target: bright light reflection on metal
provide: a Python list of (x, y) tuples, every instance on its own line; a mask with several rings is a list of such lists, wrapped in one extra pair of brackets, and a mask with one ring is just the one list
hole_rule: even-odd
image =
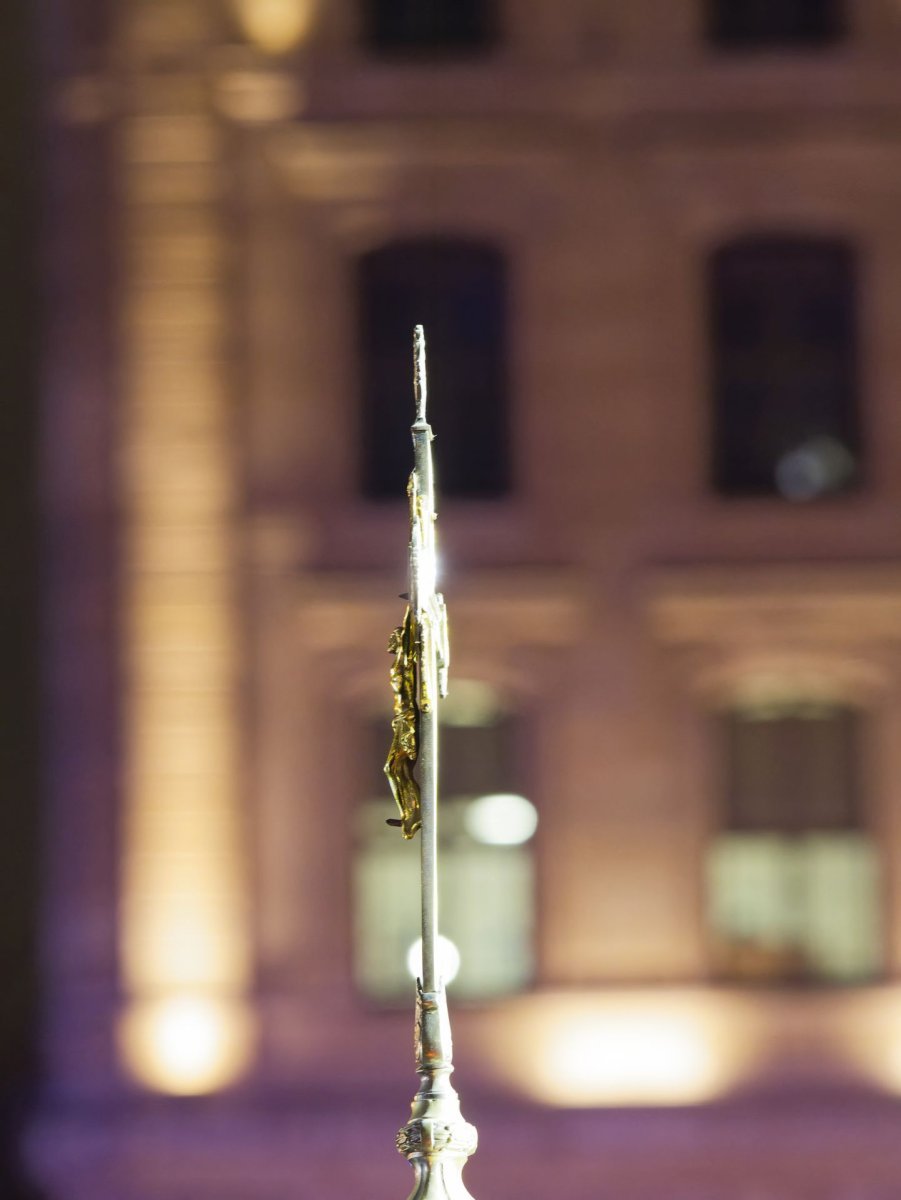
[(433, 550), (424, 548), (420, 551), (419, 560), (419, 568), (420, 594), (428, 597), (436, 590), (438, 569), (437, 556)]
[[(458, 948), (450, 939), (440, 934), (436, 945), (438, 972), (444, 983), (449, 984), (458, 974), (461, 963), (461, 957)], [(417, 979), (421, 978), (422, 970), (422, 943), (421, 938), (413, 943), (408, 951), (406, 963), (408, 971), (412, 978)]]
[(482, 796), (469, 804), (464, 813), (464, 824), (467, 831), (476, 840), (487, 845), (508, 846), (524, 844), (534, 835), (538, 822), (538, 814), (534, 805), (525, 797), (515, 794), (498, 793)]

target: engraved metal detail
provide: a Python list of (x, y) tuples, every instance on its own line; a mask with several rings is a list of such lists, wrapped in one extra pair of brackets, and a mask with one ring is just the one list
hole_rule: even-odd
[(405, 1125), (397, 1134), (396, 1143), (398, 1151), (405, 1157), (430, 1154), (440, 1150), (449, 1150), (467, 1158), (477, 1149), (478, 1135), (476, 1128), (467, 1122), (448, 1123), (434, 1120), (423, 1119)]

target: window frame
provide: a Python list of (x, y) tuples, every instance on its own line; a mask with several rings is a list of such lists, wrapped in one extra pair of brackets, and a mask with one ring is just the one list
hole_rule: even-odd
[[(399, 31), (401, 23), (397, 18), (397, 5), (388, 0), (363, 0), (360, 9), (360, 40), (366, 52), (380, 59), (400, 61), (467, 61), (489, 55), (498, 48), (501, 38), (501, 0), (466, 0), (472, 12), (471, 19), (472, 29), (469, 35), (463, 28), (453, 37), (454, 14), (460, 11), (459, 0), (430, 0), (427, 7), (437, 9), (436, 26), (431, 35), (427, 34), (427, 21), (420, 19), (424, 34), (418, 39), (414, 31), (408, 31), (406, 35), (389, 32), (393, 17)], [(413, 15), (424, 6), (416, 0), (407, 0), (409, 15)], [(440, 31), (441, 17), (449, 27), (443, 38)]]
[[(453, 805), (453, 811), (444, 810), (453, 829), (439, 819), (439, 862), (446, 862), (455, 852), (453, 842), (470, 842), (476, 857), (511, 852), (526, 860), (522, 865), (528, 878), (530, 902), (520, 933), (528, 943), (528, 959), (522, 979), (514, 986), (484, 990), (471, 990), (457, 982), (450, 985), (456, 1000), (472, 1008), (496, 1005), (533, 991), (538, 984), (541, 969), (540, 954), (540, 828), (522, 843), (506, 846), (483, 844), (462, 830), (463, 808), (482, 792), (449, 795), (444, 787), (438, 806)], [(382, 772), (358, 772), (356, 797), (351, 801), (354, 832), (348, 842), (349, 868), (349, 978), (357, 1000), (375, 1010), (389, 1011), (406, 1004), (414, 982), (399, 974), (396, 991), (378, 993), (367, 989), (360, 975), (358, 953), (358, 868), (368, 844), (359, 829), (381, 812), (385, 818), (396, 816), (387, 780), (378, 795), (372, 794)], [(505, 748), (509, 776), (508, 789), (527, 796), (540, 813), (540, 805), (529, 784), (534, 774), (529, 758), (531, 719), (529, 710), (484, 680), (475, 681), (494, 693), (494, 719), (474, 722), (471, 728), (482, 729), (496, 725)], [(390, 740), (390, 713), (370, 713), (369, 719), (360, 719), (357, 742), (368, 746), (377, 757), (383, 740), (386, 754)], [(400, 832), (395, 829), (385, 831), (385, 845), (390, 837), (396, 840), (396, 849), (408, 853), (418, 875), (420, 855), (417, 834), (412, 843), (402, 844)], [(449, 730), (468, 727), (465, 721), (442, 721), (439, 713), (442, 740), (446, 749)], [(438, 882), (447, 886), (452, 873), (445, 869)], [(443, 922), (442, 933), (453, 934), (453, 921), (446, 927)], [(461, 775), (464, 783), (473, 784), (466, 768)], [(472, 676), (455, 683), (474, 681)], [(502, 786), (496, 778), (491, 786)], [(410, 986), (402, 989), (402, 980)]]
[[(499, 504), (510, 502), (517, 489), (513, 448), (511, 264), (507, 248), (494, 237), (435, 230), (395, 236), (359, 254), (354, 264), (358, 366), (356, 388), (360, 430), (356, 491), (366, 505), (401, 499), (409, 469), (409, 429), (413, 408), (395, 404), (395, 397), (412, 394), (412, 324), (425, 326), (429, 379), (429, 417), (441, 442), (436, 457), (436, 480), (441, 502)], [(412, 305), (405, 331), (389, 341), (374, 330), (380, 314), (398, 306), (389, 299), (391, 290), (403, 292), (405, 275), (426, 281), (421, 287), (438, 298)], [(453, 352), (456, 341), (453, 326), (467, 323), (463, 300), (467, 285), (473, 289), (482, 287), (494, 320), (485, 323), (481, 344), (469, 339), (469, 356)], [(475, 483), (463, 488), (468, 457), (463, 448), (475, 433), (481, 457), (476, 460)], [(442, 369), (442, 361), (475, 360), (482, 353), (479, 369), (456, 376)], [(442, 293), (434, 288), (435, 273), (442, 258), (450, 264), (448, 289)], [(396, 378), (387, 383), (388, 372), (378, 365), (393, 355), (398, 363)], [(385, 266), (393, 254), (399, 258), (394, 279)], [(458, 256), (469, 263), (462, 270), (453, 260)], [(429, 322), (429, 308), (437, 319)], [(465, 386), (471, 375), (474, 386)]]
[[(868, 486), (869, 465), (863, 389), (861, 317), (861, 253), (851, 236), (763, 228), (743, 231), (709, 248), (704, 263), (704, 304), (708, 405), (707, 486), (716, 499), (730, 503), (762, 501), (804, 505), (843, 502), (860, 495)], [(745, 353), (764, 373), (792, 350), (823, 358), (807, 370), (828, 370), (830, 381), (823, 413), (817, 414), (811, 403), (812, 386), (807, 380), (807, 396), (797, 391), (800, 374), (792, 380), (790, 355), (784, 376), (745, 383), (745, 413), (730, 411), (742, 389), (739, 368), (742, 349), (738, 333), (728, 329), (743, 305), (748, 321), (759, 320), (767, 308), (766, 292), (781, 279), (798, 275), (799, 289), (780, 306), (785, 314), (768, 320), (755, 340), (748, 335)], [(787, 482), (779, 486), (779, 467), (807, 453), (808, 473), (825, 472), (824, 486), (792, 492)], [(843, 335), (837, 340), (825, 331), (802, 338), (803, 324), (837, 319)], [(748, 423), (762, 425), (757, 446), (748, 435)], [(813, 282), (819, 272), (831, 285), (818, 294)], [(787, 408), (777, 401), (795, 387), (796, 401)], [(751, 443), (752, 454), (743, 461), (737, 447)], [(800, 431), (793, 440), (788, 433), (793, 421)], [(779, 449), (766, 447), (767, 441), (786, 443)]]
[[(821, 0), (824, 11), (822, 26), (819, 30), (812, 29), (806, 33), (799, 29), (793, 33), (785, 25), (780, 33), (776, 23), (767, 31), (764, 20), (757, 31), (753, 31), (753, 19), (746, 19), (749, 28), (741, 33), (740, 22), (735, 20), (735, 0), (705, 0), (702, 17), (702, 25), (705, 44), (716, 52), (736, 55), (778, 52), (807, 53), (823, 52), (843, 44), (850, 36), (850, 15), (845, 0)], [(771, 6), (774, 10), (778, 6), (771, 0)], [(796, 9), (800, 7), (799, 0), (795, 0)]]
[[(718, 781), (717, 817), (710, 831), (704, 856), (704, 916), (711, 970), (717, 982), (734, 987), (823, 990), (869, 986), (884, 980), (887, 970), (885, 884), (885, 855), (870, 821), (870, 800), (867, 794), (865, 756), (869, 713), (861, 705), (808, 699), (801, 695), (779, 700), (768, 714), (755, 716), (753, 706), (733, 702), (708, 712), (708, 720), (716, 730), (711, 750), (720, 765), (714, 776)], [(830, 976), (827, 965), (812, 962), (804, 969), (801, 961), (816, 943), (816, 922), (807, 925), (799, 938), (770, 947), (770, 954), (784, 954), (784, 973), (741, 974), (716, 961), (722, 957), (721, 939), (729, 940), (716, 926), (715, 915), (718, 899), (716, 892), (717, 856), (728, 843), (771, 844), (782, 857), (782, 882), (793, 875), (795, 885), (802, 881), (801, 905), (809, 902), (814, 881), (812, 850), (843, 838), (852, 852), (856, 841), (869, 857), (872, 876), (876, 960), (872, 971), (844, 978), (837, 974)], [(798, 820), (791, 813), (782, 821), (747, 822), (730, 809), (733, 798), (729, 794), (735, 785), (730, 762), (737, 741), (733, 724), (742, 720), (776, 722), (818, 719), (817, 711), (837, 716), (837, 735), (846, 742), (849, 798), (844, 819), (823, 822), (816, 819)], [(782, 736), (775, 732), (774, 752), (781, 753), (789, 731), (783, 724)], [(809, 739), (795, 734), (799, 743), (808, 742), (801, 755), (808, 758), (816, 752)], [(797, 971), (791, 970), (792, 956), (796, 956)]]

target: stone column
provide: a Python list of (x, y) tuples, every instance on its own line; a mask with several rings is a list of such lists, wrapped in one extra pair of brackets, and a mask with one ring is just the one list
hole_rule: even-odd
[(240, 659), (237, 534), (238, 478), (229, 335), (226, 137), (209, 98), (208, 51), (221, 36), (217, 7), (198, 0), (134, 0), (123, 9), (119, 43), (124, 107), (116, 150), (120, 197), (122, 388), (118, 429), (123, 514), (120, 577), (124, 687), (124, 794), (120, 955), (125, 1004), (120, 1029), (123, 1060), (141, 1083), (164, 1092), (193, 1093), (219, 1090), (243, 1074), (252, 1055), (253, 1025), (247, 998), (251, 969), (238, 713)]

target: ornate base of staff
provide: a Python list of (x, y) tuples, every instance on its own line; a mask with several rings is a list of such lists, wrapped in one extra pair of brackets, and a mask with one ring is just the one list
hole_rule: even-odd
[(473, 1200), (462, 1181), (461, 1173), (466, 1161), (477, 1147), (477, 1130), (462, 1117), (459, 1098), (450, 1081), (452, 1069), (452, 1046), (445, 991), (425, 992), (418, 986), (416, 1017), (416, 1065), (420, 1078), (420, 1087), (412, 1103), (411, 1119), (397, 1134), (397, 1149), (410, 1161), (415, 1173), (415, 1184), (409, 1200)]
[(438, 915), (437, 813), (438, 801), (438, 703), (447, 693), (448, 644), (445, 606), (436, 589), (435, 512), (431, 450), (432, 430), (426, 419), (425, 339), (421, 325), (414, 332), (414, 386), (416, 418), (411, 430), (415, 460), (407, 491), (410, 504), (410, 580), (409, 605), (402, 624), (390, 637), (388, 650), (396, 656), (391, 672), (394, 709), (391, 744), (385, 770), (400, 815), (388, 823), (399, 827), (405, 840), (421, 832), (422, 979), (417, 981), (416, 1030), (416, 1066), (420, 1080), (410, 1119), (397, 1136), (397, 1148), (412, 1164), (416, 1180), (410, 1200), (472, 1200), (461, 1179), (462, 1168), (477, 1146), (477, 1131), (462, 1118), (459, 1099), (451, 1083), (452, 1045), (444, 986), (437, 969)]

